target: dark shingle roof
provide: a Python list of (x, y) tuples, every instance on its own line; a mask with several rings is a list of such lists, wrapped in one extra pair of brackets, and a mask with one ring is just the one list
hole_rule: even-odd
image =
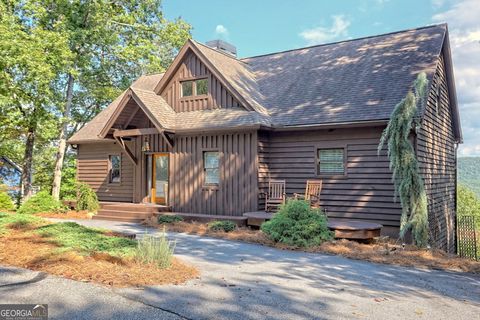
[(434, 72), (442, 46), (446, 30), (446, 25), (436, 25), (407, 31), (311, 47), (244, 59), (254, 74), (260, 91), (265, 98), (261, 103), (268, 111), (274, 125), (294, 125), (317, 124), (388, 119), (394, 107), (405, 95), (418, 73), (422, 71), (426, 72), (430, 79)]
[(130, 90), (144, 105), (163, 128), (175, 130), (249, 126), (253, 125), (274, 126), (291, 126), (387, 120), (396, 104), (404, 97), (419, 72), (426, 72), (430, 81), (435, 70), (447, 30), (446, 24), (437, 25), (382, 35), (327, 44), (247, 58), (239, 60), (194, 41), (188, 42), (202, 54), (237, 93), (242, 96), (254, 111), (248, 111), (241, 109), (228, 109), (175, 113), (160, 95), (153, 92), (164, 74), (142, 76), (125, 92), (70, 139), (70, 143), (74, 143), (97, 140), (107, 121), (118, 107), (125, 93)]

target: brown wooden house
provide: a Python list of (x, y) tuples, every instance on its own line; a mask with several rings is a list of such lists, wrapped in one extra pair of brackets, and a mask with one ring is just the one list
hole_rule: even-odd
[[(386, 151), (377, 156), (377, 145), (394, 107), (406, 94), (417, 74), (423, 71), (427, 73), (429, 82), (428, 102), (418, 115), (421, 126), (412, 132), (428, 195), (432, 245), (451, 251), (455, 251), (455, 229), (456, 149), (462, 139), (455, 90), (447, 27), (443, 24), (382, 35), (321, 45), (241, 59), (237, 58), (232, 47), (219, 41), (204, 45), (192, 40), (186, 43), (165, 73), (142, 76), (105, 109), (68, 141), (78, 147), (78, 180), (88, 182), (97, 193), (101, 201), (110, 203), (110, 208), (104, 206), (100, 214), (107, 218), (120, 219), (130, 203), (155, 203), (175, 212), (235, 216), (263, 208), (263, 193), (270, 179), (285, 179), (287, 196), (304, 191), (306, 179), (323, 179), (321, 203), (330, 218), (365, 220), (382, 224), (385, 232), (398, 232), (401, 208), (394, 200), (394, 190)], [(120, 206), (111, 203), (125, 203)]]

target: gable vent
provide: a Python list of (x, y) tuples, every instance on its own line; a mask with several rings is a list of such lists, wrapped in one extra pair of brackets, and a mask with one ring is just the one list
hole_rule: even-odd
[(206, 45), (214, 49), (228, 54), (235, 57), (237, 56), (237, 51), (235, 46), (229, 43), (222, 40), (214, 40), (206, 42)]

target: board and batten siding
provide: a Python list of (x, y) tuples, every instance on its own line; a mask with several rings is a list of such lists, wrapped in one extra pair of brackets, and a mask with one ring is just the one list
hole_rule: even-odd
[[(292, 132), (259, 132), (259, 182), (260, 188), (264, 193), (268, 186), (268, 179), (285, 179), (287, 198), (295, 193), (304, 193), (307, 179), (323, 179), (323, 189), (321, 193), (321, 204), (330, 218), (358, 219), (379, 223), (390, 229), (399, 227), (401, 211), (400, 203), (394, 201), (394, 186), (391, 180), (392, 176), (389, 167), (389, 161), (385, 150), (377, 156), (377, 148), (383, 127), (374, 127), (370, 128), (358, 128), (302, 131)], [(347, 176), (339, 178), (331, 178), (317, 175), (316, 158), (316, 153), (319, 148), (345, 148), (346, 156)], [(263, 209), (264, 199), (259, 200), (259, 209)]]
[[(157, 134), (147, 136), (150, 146), (151, 152), (169, 152), (169, 200), (169, 204), (174, 212), (197, 213), (219, 215), (241, 216), (244, 212), (255, 211), (258, 205), (257, 142), (257, 134), (255, 130), (246, 132), (209, 134), (190, 136), (175, 135), (173, 148), (169, 147), (161, 135)], [(220, 151), (220, 183), (218, 187), (204, 185), (203, 156), (203, 151)], [(146, 184), (145, 174), (143, 174), (142, 182), (138, 182), (137, 190)], [(141, 176), (145, 169), (137, 168), (137, 174)], [(145, 160), (144, 156), (141, 166), (145, 167)], [(144, 187), (143, 192), (145, 197), (147, 192)], [(137, 146), (137, 153), (141, 151)]]
[[(88, 183), (97, 194), (100, 201), (127, 202), (132, 202), (133, 198), (134, 172), (133, 164), (119, 146), (110, 141), (105, 143), (85, 144), (79, 144), (77, 151), (77, 180)], [(108, 167), (109, 155), (121, 155), (121, 181), (118, 183), (109, 183), (109, 176)], [(129, 142), (129, 146), (134, 145)]]
[[(182, 112), (213, 109), (224, 108), (237, 108), (242, 106), (240, 104), (200, 60), (193, 52), (189, 52), (176, 73), (167, 85), (161, 94), (167, 103), (177, 112)], [(190, 80), (196, 78), (208, 78), (208, 94), (199, 96), (181, 97), (180, 81), (185, 80)]]
[[(446, 78), (445, 64), (441, 55), (431, 86), (420, 130), (417, 135), (417, 141), (416, 145), (420, 167), (425, 184), (427, 194), (431, 245), (448, 252), (455, 252), (456, 242), (455, 226), (456, 212), (455, 194), (456, 190), (456, 145), (452, 122), (452, 114)], [(440, 97), (437, 112), (437, 88), (438, 84), (440, 88)]]

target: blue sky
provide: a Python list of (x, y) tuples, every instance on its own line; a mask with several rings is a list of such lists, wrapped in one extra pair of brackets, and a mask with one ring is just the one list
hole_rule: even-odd
[(459, 149), (460, 155), (480, 155), (480, 0), (419, 0), (415, 1), (407, 0), (346, 0), (342, 1), (300, 0), (251, 0), (231, 1), (209, 0), (165, 0), (163, 3), (164, 13), (169, 20), (180, 16), (193, 26), (193, 37), (200, 42), (221, 38), (228, 41), (236, 46), (240, 57), (252, 56), (311, 45), (390, 32), (448, 21), (450, 31), (457, 89), (465, 143)]

